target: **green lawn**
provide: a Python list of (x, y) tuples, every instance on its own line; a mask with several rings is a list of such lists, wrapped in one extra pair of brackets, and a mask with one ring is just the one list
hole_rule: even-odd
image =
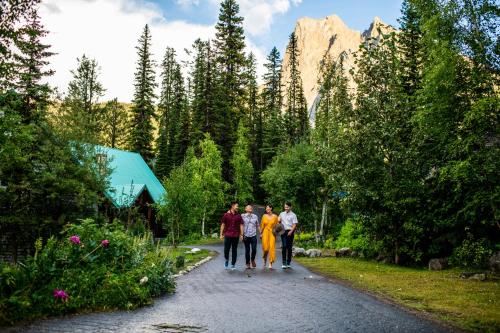
[(441, 271), (433, 271), (396, 266), (358, 259), (344, 258), (297, 258), (297, 261), (309, 268), (313, 271), (328, 277), (344, 280), (354, 287), (372, 292), (387, 297), (396, 302), (414, 310), (430, 313), (434, 317), (464, 329), (479, 332), (500, 332), (500, 280), (482, 282), (471, 280), (464, 280), (459, 278), (461, 271), (457, 269), (453, 269)]
[[(215, 254), (210, 251), (203, 249), (196, 253), (186, 253), (191, 249), (183, 247), (172, 248), (174, 247), (165, 247), (163, 248), (166, 253), (171, 259), (174, 264), (174, 274), (177, 273), (185, 268), (190, 265), (192, 265), (201, 260), (209, 256), (213, 256)], [(184, 256), (185, 260), (183, 267), (175, 267), (176, 258), (179, 256)]]

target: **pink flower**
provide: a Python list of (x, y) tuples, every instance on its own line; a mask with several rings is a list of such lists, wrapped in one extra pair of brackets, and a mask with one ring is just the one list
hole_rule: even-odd
[(64, 301), (68, 299), (69, 297), (69, 295), (63, 290), (58, 289), (54, 289), (53, 294), (54, 298), (63, 300)]
[(109, 240), (105, 239), (101, 241), (101, 245), (103, 248), (107, 248), (108, 247), (110, 243)]
[(74, 244), (81, 244), (81, 242), (79, 236), (75, 235), (72, 236), (68, 239)]

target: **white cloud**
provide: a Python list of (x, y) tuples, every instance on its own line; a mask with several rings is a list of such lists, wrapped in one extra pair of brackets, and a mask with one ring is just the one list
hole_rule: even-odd
[[(259, 36), (268, 32), (273, 22), (275, 15), (280, 15), (284, 14), (289, 10), (291, 6), (297, 6), (302, 3), (302, 0), (236, 0), (240, 6), (240, 12), (245, 19), (244, 24), (245, 31), (254, 36)], [(175, 0), (178, 4), (184, 7), (199, 6), (203, 0)], [(205, 0), (210, 6), (219, 7), (221, 0)]]
[[(156, 64), (160, 63), (167, 46), (175, 48), (180, 61), (188, 59), (183, 49), (190, 47), (195, 39), (213, 39), (215, 34), (214, 24), (204, 25), (178, 20), (167, 21), (161, 9), (155, 4), (145, 0), (45, 0), (40, 10), (42, 21), (49, 32), (46, 41), (57, 54), (50, 59), (51, 67), (57, 73), (49, 79), (49, 83), (64, 93), (71, 78), (70, 70), (76, 68), (76, 59), (84, 54), (97, 60), (101, 68), (100, 80), (107, 90), (103, 100), (117, 97), (120, 101), (129, 102), (133, 96), (133, 80), (137, 57), (135, 47), (146, 23), (150, 25), (152, 36), (152, 51)], [(239, 0), (242, 14), (245, 18), (245, 30), (252, 35), (258, 35), (268, 31), (272, 23), (273, 15), (277, 13), (285, 13), (289, 8), (290, 0)], [(259, 79), (263, 73), (263, 64), (265, 60), (265, 51), (246, 36), (247, 52), (253, 52), (257, 59)], [(187, 5), (197, 5), (200, 0), (176, 0)], [(205, 0), (218, 6), (219, 0)]]
[(70, 70), (76, 68), (76, 58), (84, 54), (97, 60), (101, 68), (101, 82), (107, 90), (104, 99), (108, 99), (116, 97), (121, 101), (129, 102), (133, 95), (133, 75), (135, 70), (137, 57), (135, 48), (138, 40), (146, 23), (150, 25), (152, 36), (152, 51), (156, 62), (160, 63), (166, 46), (174, 47), (181, 59), (185, 56), (184, 48), (188, 48), (196, 38), (208, 39), (214, 35), (214, 27), (210, 25), (199, 25), (181, 21), (166, 21), (160, 9), (152, 3), (133, 0), (46, 0), (40, 11), (41, 17), (46, 29), (50, 31), (46, 42), (52, 45), (52, 51), (58, 53), (50, 59), (52, 68), (57, 72), (48, 82), (64, 93), (71, 78)]

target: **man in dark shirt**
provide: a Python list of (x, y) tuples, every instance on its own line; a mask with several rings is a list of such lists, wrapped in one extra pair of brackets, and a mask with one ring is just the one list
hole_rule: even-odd
[(221, 220), (220, 238), (224, 240), (224, 246), (225, 268), (228, 269), (229, 259), (229, 252), (231, 248), (232, 253), (231, 264), (231, 269), (234, 270), (237, 257), (237, 251), (238, 241), (243, 238), (243, 227), (244, 223), (242, 218), (240, 214), (238, 214), (239, 206), (237, 201), (231, 202), (230, 211), (224, 214)]

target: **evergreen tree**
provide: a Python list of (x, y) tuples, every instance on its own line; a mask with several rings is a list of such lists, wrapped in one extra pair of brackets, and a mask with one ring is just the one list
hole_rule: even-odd
[[(248, 62), (246, 72), (246, 114), (244, 118), (244, 125), (248, 131), (248, 143), (250, 146), (250, 156), (252, 164), (252, 169), (253, 173), (251, 177), (252, 181), (252, 185), (254, 193), (258, 193), (258, 189), (260, 173), (259, 168), (261, 159), (263, 140), (263, 118), (262, 109), (259, 105), (259, 100), (256, 67), (257, 66), (255, 56), (251, 52), (248, 57)], [(234, 182), (236, 182), (236, 169), (235, 172), (235, 177)], [(238, 130), (238, 138), (239, 136), (239, 128)]]
[(301, 75), (299, 69), (299, 61), (298, 63), (299, 52), (297, 44), (297, 39), (294, 32), (290, 36), (287, 51), (289, 56), (290, 76), (287, 83), (288, 83), (286, 95), (285, 118), (284, 122), (287, 135), (288, 135), (287, 142), (292, 144), (308, 138), (310, 127), (306, 100), (303, 89)]
[(175, 118), (174, 106), (175, 94), (175, 72), (177, 67), (177, 63), (175, 59), (175, 49), (167, 47), (162, 63), (161, 82), (161, 90), (158, 108), (159, 120), (159, 135), (157, 141), (157, 154), (155, 166), (155, 173), (160, 178), (166, 177), (170, 172), (175, 163), (173, 154), (173, 150), (170, 146), (172, 138), (176, 134), (171, 132), (176, 128), (178, 119)]
[(191, 121), (188, 106), (184, 80), (182, 74), (180, 65), (177, 64), (174, 75), (174, 89), (175, 93), (174, 100), (174, 113), (176, 114), (175, 118), (179, 120), (177, 124), (171, 124), (171, 126), (176, 128), (174, 136), (170, 139), (173, 141), (173, 154), (175, 165), (179, 165), (184, 160), (184, 156), (190, 144), (190, 125)]
[(193, 45), (194, 59), (191, 70), (192, 84), (192, 95), (191, 108), (192, 118), (191, 139), (192, 145), (197, 145), (204, 137), (204, 133), (209, 133), (212, 138), (216, 138), (224, 128), (223, 127), (224, 122), (222, 118), (222, 113), (216, 111), (217, 86), (215, 62), (215, 56), (209, 41), (202, 41), (198, 39)]
[(47, 31), (42, 26), (36, 9), (32, 9), (29, 13), (28, 19), (25, 26), (21, 27), (18, 31), (18, 35), (15, 41), (15, 44), (19, 51), (14, 57), (16, 64), (16, 75), (18, 78), (15, 83), (16, 91), (23, 96), (24, 105), (23, 110), (23, 120), (27, 123), (34, 121), (38, 121), (44, 118), (47, 107), (49, 103), (49, 95), (51, 91), (47, 83), (42, 83), (40, 79), (53, 75), (55, 71), (45, 68), (49, 63), (46, 59), (54, 54), (49, 51), (50, 45), (43, 44), (42, 39), (47, 35)]
[(283, 101), (282, 94), (281, 69), (281, 61), (279, 51), (274, 46), (267, 58), (267, 63), (265, 64), (266, 72), (263, 76), (263, 89), (261, 95), (261, 107), (260, 116), (262, 120), (263, 143), (261, 148), (258, 169), (260, 171), (264, 170), (276, 154), (279, 148), (284, 141), (283, 136), (284, 127), (281, 115)]
[(250, 159), (250, 147), (248, 138), (249, 136), (248, 130), (241, 120), (238, 129), (237, 141), (233, 148), (233, 155), (231, 161), (231, 165), (234, 171), (233, 183), (234, 199), (242, 203), (250, 203), (253, 199), (253, 179), (252, 179), (254, 172), (251, 160)]
[(22, 33), (20, 30), (27, 25), (25, 24), (42, 0), (25, 0), (23, 1), (1, 1), (0, 4), (0, 93), (15, 88), (16, 76), (16, 61), (14, 58), (17, 51), (13, 46)]
[(55, 119), (58, 129), (67, 139), (90, 143), (99, 143), (102, 126), (103, 109), (99, 104), (99, 98), (103, 96), (105, 90), (99, 80), (99, 75), (100, 69), (96, 60), (83, 56), (77, 59), (78, 64), (76, 70), (72, 70), (73, 79), (70, 81), (67, 94), (62, 103), (59, 110), (59, 116)]
[(102, 132), (102, 141), (104, 145), (114, 148), (121, 148), (123, 149), (126, 144), (129, 125), (128, 115), (124, 105), (118, 102), (116, 98), (104, 104), (104, 116), (102, 120), (103, 131)]
[(152, 59), (151, 48), (151, 36), (149, 26), (146, 25), (139, 40), (139, 45), (137, 46), (138, 58), (134, 84), (135, 90), (132, 111), (133, 116), (132, 121), (132, 126), (130, 136), (130, 149), (141, 154), (141, 155), (148, 163), (152, 163), (153, 153), (152, 147), (153, 135), (153, 126), (152, 121), (155, 116), (155, 108), (154, 103), (155, 95), (154, 90), (156, 86), (155, 80), (154, 63)]
[(244, 107), (243, 73), (246, 62), (246, 58), (244, 52), (245, 43), (243, 25), (243, 17), (239, 16), (239, 6), (235, 0), (223, 0), (220, 7), (219, 19), (216, 25), (216, 38), (214, 41), (218, 74), (217, 112), (219, 112), (222, 123), (218, 126), (222, 129), (217, 131), (214, 139), (221, 148), (223, 160), (223, 171), (224, 179), (229, 180), (231, 176), (229, 160), (231, 156), (232, 148), (236, 140), (236, 127), (241, 117), (241, 111)]

